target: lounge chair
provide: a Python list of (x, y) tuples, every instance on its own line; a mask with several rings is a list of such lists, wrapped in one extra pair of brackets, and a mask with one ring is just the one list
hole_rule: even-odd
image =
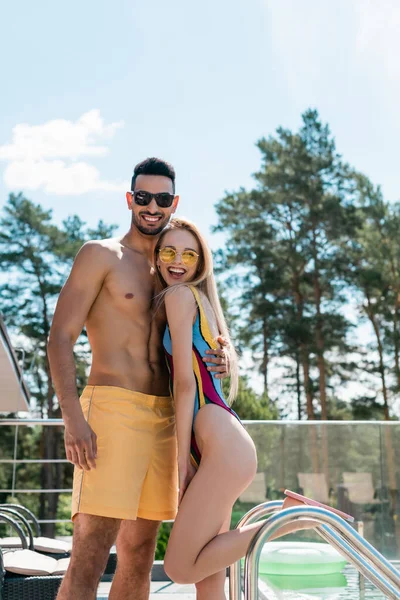
[(239, 502), (257, 504), (264, 502), (266, 499), (266, 491), (265, 474), (264, 472), (256, 473), (256, 474), (252, 482), (248, 488), (243, 492), (239, 498)]
[(378, 498), (373, 483), (372, 474), (369, 472), (343, 472), (343, 489), (345, 496), (345, 501), (350, 513), (360, 519), (362, 512), (366, 510), (372, 512), (378, 507), (388, 503), (389, 500)]
[[(59, 559), (68, 557), (72, 548), (72, 544), (63, 541), (41, 536), (40, 525), (33, 513), (23, 506), (15, 504), (0, 504), (0, 512), (11, 514), (15, 520), (22, 522), (29, 538), (29, 549), (33, 551), (39, 552)], [(4, 549), (14, 549), (21, 548), (21, 540), (17, 537), (8, 537), (4, 538), (0, 538), (0, 546)]]
[[(34, 514), (29, 511), (26, 507), (15, 504), (2, 504), (0, 507), (0, 513), (5, 510), (10, 515), (10, 510), (19, 512), (18, 518), (14, 513), (14, 520), (21, 521), (26, 521), (22, 524), (28, 529), (27, 534), (29, 541), (27, 548), (33, 551), (58, 560), (68, 558), (72, 548), (72, 544), (63, 541), (41, 536), (40, 525)], [(115, 549), (111, 549), (106, 568), (102, 578), (103, 581), (110, 580), (115, 573), (117, 562), (117, 557)], [(5, 550), (20, 549), (26, 547), (22, 545), (20, 537), (9, 537), (5, 538), (0, 538), (0, 547)], [(33, 531), (29, 532), (33, 527)]]
[(18, 504), (10, 503), (0, 504), (0, 510), (3, 508), (8, 508), (16, 510), (20, 513), (26, 518), (29, 523), (34, 535), (39, 536), (41, 535), (40, 525), (39, 522), (33, 513), (29, 509), (22, 505)]
[[(12, 518), (11, 513), (0, 513), (0, 520), (12, 526), (21, 541), (22, 550), (3, 552), (0, 548), (0, 600), (54, 600), (62, 580), (61, 574), (48, 576), (49, 567), (55, 572), (54, 563), (44, 565), (43, 561), (52, 561), (55, 560), (31, 551), (27, 547), (26, 533), (16, 520)], [(37, 575), (41, 572), (48, 575)], [(60, 572), (62, 564), (56, 572)], [(64, 563), (64, 570), (68, 566)]]
[(301, 489), (300, 493), (305, 496), (312, 498), (317, 501), (326, 504), (330, 504), (330, 496), (328, 484), (324, 473), (297, 473), (298, 480), (300, 489)]

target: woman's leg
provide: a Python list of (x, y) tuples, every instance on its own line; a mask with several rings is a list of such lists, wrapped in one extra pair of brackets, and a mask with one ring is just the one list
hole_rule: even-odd
[[(226, 600), (225, 589), (226, 573), (226, 569), (225, 569), (207, 577), (196, 584), (196, 600)], [(230, 512), (223, 525), (219, 533), (224, 533), (230, 530), (231, 512)]]
[[(253, 479), (256, 468), (254, 446), (248, 442), (245, 435), (234, 427), (227, 427), (226, 415), (219, 423), (222, 410), (207, 412), (208, 406), (201, 409), (199, 417), (203, 411), (202, 418), (211, 431), (217, 425), (218, 437), (215, 432), (202, 446), (202, 459), (198, 471), (192, 480), (181, 502), (171, 534), (164, 561), (165, 570), (171, 579), (179, 583), (196, 583), (224, 569), (244, 556), (253, 537), (264, 524), (265, 520), (218, 535), (222, 527), (227, 514), (236, 500)], [(311, 522), (302, 522), (282, 528), (274, 537), (278, 537), (295, 530), (316, 525)], [(207, 423), (206, 415), (211, 416), (213, 422)]]
[(199, 468), (187, 489), (179, 507), (178, 512), (170, 537), (164, 561), (165, 572), (175, 581), (181, 583), (196, 583), (224, 569), (242, 555), (235, 544), (236, 550), (225, 555), (225, 548), (213, 551), (213, 545), (226, 536), (235, 533), (234, 531), (218, 535), (231, 508), (244, 489), (249, 485), (256, 472), (256, 457), (254, 445), (243, 427), (220, 407), (208, 405), (200, 410), (195, 422), (196, 438), (200, 440), (202, 458)]

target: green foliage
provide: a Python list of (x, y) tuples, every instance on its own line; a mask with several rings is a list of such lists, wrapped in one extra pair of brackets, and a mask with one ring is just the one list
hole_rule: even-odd
[[(3, 314), (7, 326), (18, 339), (25, 352), (25, 360), (28, 367), (26, 374), (35, 404), (32, 408), (38, 410), (40, 415), (52, 416), (57, 410), (57, 403), (50, 383), (46, 347), (52, 316), (59, 292), (68, 275), (74, 258), (80, 246), (89, 239), (106, 235), (110, 236), (116, 226), (107, 226), (100, 220), (97, 229), (90, 229), (76, 216), (68, 217), (59, 228), (52, 221), (52, 213), (33, 203), (21, 194), (11, 194), (4, 208), (3, 215), (0, 220), (0, 268), (8, 274), (8, 280), (0, 285), (0, 309)], [(78, 345), (77, 352), (78, 372), (82, 371), (81, 361), (86, 366), (89, 358), (85, 353), (86, 343), (84, 336)]]
[[(68, 494), (60, 494), (58, 503), (57, 512), (57, 519), (64, 520), (69, 520), (71, 517), (71, 496)], [(57, 523), (56, 530), (56, 534), (62, 536), (67, 536), (72, 535), (73, 531), (73, 525), (71, 521), (67, 523)]]
[[(355, 352), (363, 353), (366, 349), (349, 343), (354, 326), (347, 314), (348, 300), (358, 298), (370, 307), (362, 309), (370, 320), (377, 337), (378, 362), (374, 359), (373, 371), (381, 377), (383, 402), (388, 419), (388, 387), (383, 378), (389, 367), (383, 357), (391, 353), (394, 362), (396, 385), (400, 392), (400, 333), (398, 325), (398, 305), (400, 301), (400, 253), (398, 249), (399, 207), (390, 208), (384, 203), (379, 188), (375, 189), (366, 177), (349, 168), (338, 154), (328, 126), (321, 122), (315, 109), (303, 113), (303, 125), (297, 133), (278, 127), (275, 136), (260, 139), (257, 144), (261, 154), (261, 167), (255, 175), (255, 189), (227, 193), (216, 205), (218, 224), (214, 230), (227, 234), (226, 248), (215, 254), (217, 269), (223, 281), (221, 287), (235, 290), (229, 301), (232, 325), (240, 348), (251, 352), (254, 363), (263, 378), (265, 394), (270, 398), (269, 381), (275, 364), (285, 373), (278, 386), (280, 396), (290, 397), (289, 412), (293, 412), (294, 400), (299, 417), (330, 419), (338, 402), (334, 390), (371, 372), (371, 367), (353, 358)], [(371, 298), (365, 302), (366, 289)]]
[(156, 550), (155, 556), (155, 560), (163, 560), (168, 542), (169, 537), (172, 527), (173, 523), (162, 523), (159, 530), (158, 534)]
[[(60, 412), (52, 385), (47, 354), (47, 341), (56, 300), (69, 272), (75, 255), (80, 246), (89, 239), (113, 234), (114, 226), (107, 226), (100, 220), (97, 229), (90, 229), (76, 216), (70, 217), (59, 227), (52, 222), (52, 213), (33, 203), (21, 194), (11, 194), (4, 208), (0, 223), (0, 269), (8, 275), (7, 280), (0, 285), (0, 309), (11, 332), (18, 340), (18, 345), (23, 348), (25, 359), (24, 369), (33, 401), (31, 411), (41, 417), (59, 417)], [(23, 465), (18, 468), (17, 476), (20, 483), (26, 479), (34, 483), (26, 487), (62, 488), (63, 479), (68, 477), (62, 464), (29, 465), (29, 475)], [(27, 437), (28, 443), (39, 445), (39, 458), (57, 458), (63, 454), (62, 429), (44, 428), (40, 435), (40, 440), (35, 436)], [(38, 494), (32, 502), (34, 511), (42, 518), (53, 518), (57, 515), (58, 494)], [(82, 384), (89, 362), (88, 349), (85, 336), (81, 336), (76, 351), (78, 385)], [(54, 528), (50, 526), (43, 528), (50, 534), (54, 533)], [(11, 487), (10, 476), (0, 472), (0, 478), (6, 477)]]
[[(270, 406), (268, 399), (265, 395), (257, 395), (251, 387), (247, 378), (242, 376), (239, 380), (239, 385), (238, 394), (232, 406), (235, 411), (242, 420), (271, 420), (277, 418), (277, 412), (274, 408)], [(229, 380), (223, 380), (223, 389), (225, 394), (227, 394), (229, 387)]]

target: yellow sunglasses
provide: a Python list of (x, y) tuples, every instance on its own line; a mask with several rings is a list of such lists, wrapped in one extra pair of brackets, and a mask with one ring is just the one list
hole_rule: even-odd
[(176, 258), (178, 254), (180, 254), (183, 264), (190, 267), (195, 265), (199, 258), (199, 254), (192, 250), (185, 250), (179, 253), (177, 251), (174, 247), (166, 246), (159, 249), (159, 257), (162, 262), (166, 264), (172, 263)]

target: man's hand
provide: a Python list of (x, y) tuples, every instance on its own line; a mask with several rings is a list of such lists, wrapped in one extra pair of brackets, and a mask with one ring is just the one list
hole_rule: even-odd
[(82, 419), (72, 425), (65, 426), (65, 433), (64, 437), (66, 454), (67, 460), (80, 469), (88, 471), (95, 468), (95, 460), (97, 457), (97, 437), (82, 415)]
[(220, 379), (228, 377), (230, 374), (229, 358), (226, 349), (229, 345), (226, 339), (220, 336), (216, 339), (222, 348), (206, 350), (207, 357), (203, 357), (203, 361), (207, 364), (207, 369), (212, 372), (217, 373), (215, 376), (216, 378)]
[(190, 482), (193, 478), (197, 472), (194, 466), (190, 462), (184, 466), (186, 467), (178, 467), (179, 481), (179, 489), (178, 506), (179, 506)]

